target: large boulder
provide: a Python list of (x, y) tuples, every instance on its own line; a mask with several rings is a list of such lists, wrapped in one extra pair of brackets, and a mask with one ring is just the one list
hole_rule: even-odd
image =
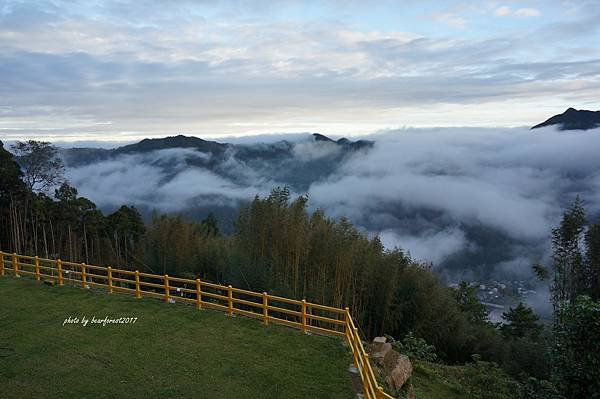
[(386, 383), (390, 386), (396, 391), (401, 389), (412, 374), (412, 365), (409, 358), (405, 355), (399, 354), (399, 356), (395, 356), (395, 362), (391, 370), (386, 378)]

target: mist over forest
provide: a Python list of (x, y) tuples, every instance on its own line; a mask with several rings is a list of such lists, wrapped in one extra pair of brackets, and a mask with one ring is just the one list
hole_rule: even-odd
[[(525, 128), (500, 129), (465, 128), (410, 129), (390, 130), (350, 140), (335, 141), (323, 136), (306, 134), (245, 138), (228, 144), (181, 137), (166, 143), (147, 141), (109, 151), (105, 149), (63, 149), (68, 178), (83, 196), (90, 198), (103, 210), (110, 211), (125, 203), (136, 206), (147, 219), (153, 213), (179, 213), (198, 221), (211, 212), (216, 215), (223, 231), (231, 231), (238, 207), (256, 195), (265, 196), (276, 186), (289, 186), (293, 196), (307, 194), (309, 210), (320, 208), (335, 218), (346, 217), (363, 231), (379, 235), (388, 249), (396, 246), (410, 252), (413, 258), (427, 262), (449, 283), (464, 279), (474, 281), (492, 278), (533, 280), (532, 264), (549, 260), (549, 235), (563, 211), (579, 194), (592, 217), (600, 213), (600, 129), (572, 132), (549, 127), (532, 131)], [(547, 303), (546, 292), (542, 289), (539, 303)]]

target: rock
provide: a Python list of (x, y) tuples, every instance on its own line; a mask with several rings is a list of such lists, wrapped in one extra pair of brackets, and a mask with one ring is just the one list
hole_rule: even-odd
[(393, 389), (398, 390), (404, 385), (412, 373), (412, 365), (408, 357), (404, 355), (399, 355), (393, 368), (386, 379), (386, 383), (392, 387)]
[(386, 337), (375, 337), (373, 340), (373, 352), (377, 352), (381, 351), (383, 346), (386, 342), (387, 341)]
[(392, 347), (390, 343), (384, 343), (380, 348), (380, 350), (371, 354), (370, 357), (381, 364), (383, 364), (384, 360), (387, 354), (392, 352)]

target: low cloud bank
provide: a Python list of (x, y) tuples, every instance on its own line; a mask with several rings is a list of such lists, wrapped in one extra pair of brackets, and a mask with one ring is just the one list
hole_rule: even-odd
[[(81, 193), (107, 209), (126, 203), (166, 212), (185, 212), (191, 208), (216, 206), (233, 208), (257, 194), (266, 195), (275, 186), (289, 184), (295, 194), (308, 193), (311, 209), (322, 208), (333, 217), (346, 216), (366, 231), (380, 234), (385, 246), (398, 246), (410, 252), (412, 256), (443, 268), (455, 278), (476, 275), (478, 270), (526, 278), (531, 278), (530, 266), (534, 261), (547, 259), (549, 232), (558, 222), (564, 209), (579, 195), (585, 200), (591, 217), (600, 215), (600, 129), (585, 131), (558, 131), (550, 127), (533, 131), (526, 129), (439, 128), (390, 130), (366, 136), (376, 144), (368, 151), (359, 151), (340, 158), (340, 150), (334, 145), (294, 136), (284, 157), (247, 160), (236, 156), (236, 147), (219, 160), (192, 149), (170, 149), (141, 154), (127, 154), (88, 165), (68, 169), (68, 177)], [(293, 177), (323, 167), (325, 172), (318, 174), (304, 187), (295, 184)], [(244, 138), (239, 145), (257, 145), (261, 139)], [(278, 146), (272, 142), (263, 146)], [(294, 170), (286, 176), (284, 170)], [(212, 162), (212, 167), (202, 165)]]

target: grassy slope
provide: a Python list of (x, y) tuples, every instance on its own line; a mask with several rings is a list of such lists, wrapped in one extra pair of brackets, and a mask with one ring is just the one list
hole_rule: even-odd
[(449, 366), (419, 361), (413, 361), (413, 374), (411, 378), (411, 382), (415, 390), (416, 399), (462, 399), (468, 397), (468, 393), (460, 383), (460, 375), (462, 375), (463, 371), (461, 366)]
[[(123, 295), (110, 295), (96, 291), (87, 291), (77, 287), (48, 287), (28, 279), (0, 278), (0, 398), (69, 398), (73, 397), (136, 398), (351, 398), (352, 394), (346, 369), (351, 360), (340, 340), (318, 336), (305, 336), (296, 330), (280, 326), (262, 326), (259, 321), (240, 317), (231, 318), (223, 313), (197, 310), (189, 306), (164, 304), (152, 299), (137, 299)], [(67, 316), (78, 317), (139, 317), (134, 325), (61, 325)]]
[(411, 379), (417, 399), (463, 399), (468, 398), (491, 399), (510, 399), (516, 397), (518, 390), (518, 384), (503, 371), (490, 363), (483, 362), (471, 363), (463, 365), (450, 366), (420, 361), (413, 362), (414, 369)]

